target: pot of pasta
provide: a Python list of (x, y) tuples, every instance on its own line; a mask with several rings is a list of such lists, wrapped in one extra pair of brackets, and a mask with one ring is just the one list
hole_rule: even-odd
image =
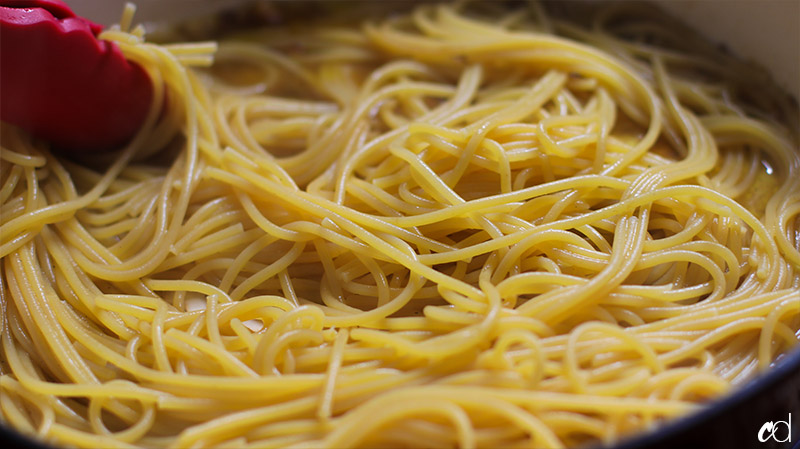
[[(780, 30), (795, 54), (781, 75), (699, 26), (696, 4), (584, 2), (180, 2), (115, 5), (113, 20), (94, 27), (88, 2), (0, 2), (5, 36), (39, 36), (36, 26), (51, 29), (34, 47), (28, 37), (4, 48), (0, 176), (0, 422), (8, 444), (34, 448), (791, 448), (800, 441), (800, 123), (796, 94), (798, 28)], [(765, 2), (758, 10), (798, 14), (797, 2)], [(63, 46), (76, 53), (57, 67), (46, 53)], [(735, 9), (737, 4), (705, 3), (699, 8)], [(14, 76), (35, 62), (38, 76)]]

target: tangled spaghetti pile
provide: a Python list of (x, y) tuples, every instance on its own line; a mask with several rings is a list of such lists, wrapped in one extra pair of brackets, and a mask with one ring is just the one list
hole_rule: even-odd
[(2, 361), (0, 379), (2, 421), (55, 444), (82, 447), (527, 447), (560, 447), (616, 440), (693, 410), (764, 369), (797, 342), (800, 325), (800, 167), (797, 130), (788, 126), (798, 115), (751, 70), (683, 33), (678, 37), (633, 3), (598, 13), (588, 29), (554, 19), (535, 6), (511, 11), (495, 4), (461, 5), (418, 5), (412, 12), (354, 20), (308, 21), (246, 32), (214, 43), (159, 45), (145, 42), (140, 26), (130, 31), (131, 10), (106, 34), (151, 73), (158, 98), (142, 131), (103, 171), (68, 161), (9, 125), (2, 128), (2, 247)]

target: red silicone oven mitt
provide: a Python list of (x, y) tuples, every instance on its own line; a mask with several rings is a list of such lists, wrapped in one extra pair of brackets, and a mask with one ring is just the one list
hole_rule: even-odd
[(56, 148), (72, 152), (89, 153), (119, 148), (132, 138), (143, 122), (151, 104), (153, 93), (151, 81), (143, 68), (125, 59), (117, 44), (96, 38), (103, 27), (72, 13), (71, 9), (61, 0), (0, 0), (0, 119), (20, 127), (51, 142)]

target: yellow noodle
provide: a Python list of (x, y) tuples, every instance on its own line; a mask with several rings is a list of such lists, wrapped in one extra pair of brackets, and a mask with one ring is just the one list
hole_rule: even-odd
[[(293, 18), (286, 4), (288, 23), (216, 36), (207, 42), (156, 44), (148, 42), (127, 6), (120, 24), (102, 33), (153, 79), (154, 101), (142, 130), (126, 147), (94, 164), (78, 165), (11, 125), (2, 124), (0, 160), (0, 417), (5, 424), (50, 443), (73, 447), (564, 447), (616, 441), (702, 407), (765, 370), (797, 343), (800, 326), (800, 139), (795, 106), (743, 64), (662, 21), (663, 16), (631, 2), (616, 6), (574, 5), (594, 11), (583, 25), (564, 21), (540, 3), (523, 9), (496, 2), (378, 5), (352, 12), (346, 2), (315, 4), (325, 19)], [(758, 88), (751, 101), (734, 94)]]

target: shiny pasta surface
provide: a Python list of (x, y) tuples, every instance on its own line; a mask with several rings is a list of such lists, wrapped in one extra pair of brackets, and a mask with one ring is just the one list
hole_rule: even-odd
[[(561, 18), (572, 11), (495, 3), (404, 5), (404, 10), (346, 2), (315, 4), (315, 17), (265, 7), (246, 12), (279, 22), (266, 27), (216, 35), (209, 42), (154, 44), (125, 12), (122, 24), (103, 33), (149, 72), (157, 98), (142, 130), (128, 146), (104, 160), (74, 162), (5, 123), (0, 134), (0, 283), (0, 415), (5, 424), (61, 447), (559, 447), (616, 442), (685, 415), (753, 378), (796, 344), (800, 327), (800, 165), (796, 106), (771, 85), (767, 76), (706, 43), (651, 8), (632, 2), (584, 11), (581, 25)], [(216, 25), (209, 20), (173, 30), (176, 36)]]

